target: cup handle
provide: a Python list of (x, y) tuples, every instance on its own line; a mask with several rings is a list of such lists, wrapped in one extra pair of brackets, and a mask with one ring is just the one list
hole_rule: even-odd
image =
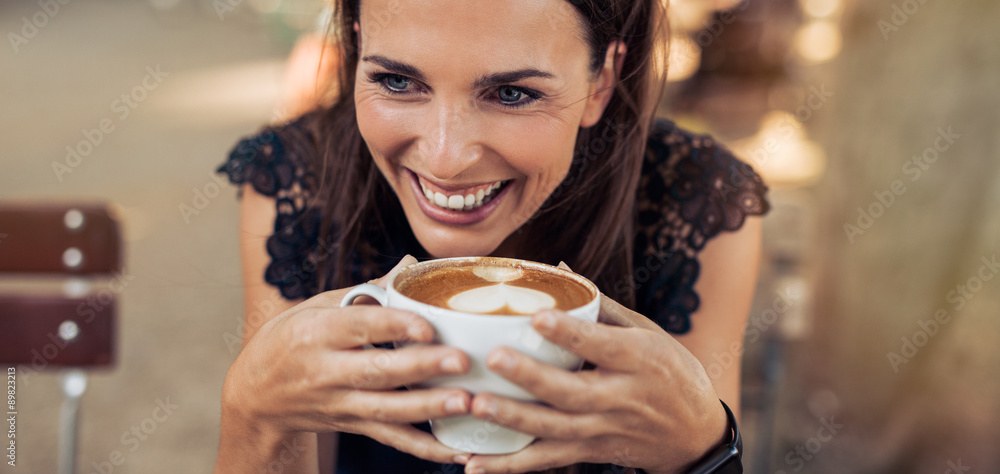
[(345, 307), (351, 305), (358, 296), (369, 296), (375, 299), (382, 306), (387, 306), (387, 291), (378, 286), (369, 283), (357, 286), (348, 291), (348, 292), (342, 300), (340, 306)]
[[(348, 291), (342, 300), (340, 306), (342, 308), (353, 304), (353, 301), (360, 296), (369, 296), (375, 299), (383, 307), (387, 306), (387, 291), (378, 286), (373, 284), (363, 284), (355, 287)], [(376, 349), (372, 344), (364, 344), (364, 349)]]

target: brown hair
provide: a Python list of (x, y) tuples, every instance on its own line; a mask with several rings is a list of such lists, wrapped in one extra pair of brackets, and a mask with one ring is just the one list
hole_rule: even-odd
[[(630, 285), (622, 303), (633, 308), (632, 261), (636, 191), (649, 130), (663, 86), (654, 62), (665, 56), (667, 34), (660, 0), (567, 0), (573, 5), (583, 25), (592, 54), (591, 69), (596, 73), (603, 66), (606, 50), (613, 41), (621, 41), (627, 48), (613, 95), (598, 124), (579, 131), (571, 169), (565, 179), (533, 217), (516, 232), (524, 234), (527, 242), (546, 242), (545, 246), (522, 248), (516, 257), (553, 264), (564, 261), (575, 271), (593, 280), (606, 294), (621, 280)], [(296, 134), (282, 141), (289, 147), (300, 147), (321, 183), (316, 198), (323, 209), (320, 242), (335, 242), (330, 257), (321, 261), (317, 269), (319, 292), (328, 288), (327, 273), (332, 270), (332, 289), (361, 283), (351, 278), (353, 257), (357, 251), (367, 263), (376, 251), (370, 242), (372, 236), (385, 231), (387, 219), (399, 219), (404, 214), (396, 196), (378, 170), (358, 130), (354, 98), (354, 81), (358, 60), (358, 38), (352, 24), (360, 19), (360, 0), (340, 0), (330, 29), (336, 33), (341, 65), (330, 102), (303, 117), (307, 137), (293, 131), (277, 133)], [(362, 268), (362, 279), (376, 278), (374, 265)]]

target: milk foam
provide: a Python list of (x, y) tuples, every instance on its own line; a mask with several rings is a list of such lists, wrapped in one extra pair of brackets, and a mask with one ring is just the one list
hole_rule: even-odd
[(506, 282), (515, 280), (519, 278), (523, 275), (523, 271), (519, 268), (515, 268), (499, 266), (478, 266), (473, 268), (473, 273), (483, 279), (492, 282)]
[(503, 283), (486, 286), (468, 290), (455, 295), (448, 300), (448, 305), (451, 309), (464, 312), (479, 313), (491, 313), (503, 309), (506, 305), (513, 313), (532, 314), (541, 310), (554, 308), (556, 304), (555, 299), (547, 293), (532, 289), (507, 285)]

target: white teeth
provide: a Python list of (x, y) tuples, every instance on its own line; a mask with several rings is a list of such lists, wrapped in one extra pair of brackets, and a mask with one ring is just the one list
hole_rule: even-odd
[(468, 211), (480, 207), (491, 200), (491, 194), (502, 186), (502, 181), (499, 181), (479, 190), (475, 194), (459, 195), (446, 195), (440, 192), (434, 192), (422, 182), (419, 183), (425, 196), (428, 201), (442, 208), (454, 210)]

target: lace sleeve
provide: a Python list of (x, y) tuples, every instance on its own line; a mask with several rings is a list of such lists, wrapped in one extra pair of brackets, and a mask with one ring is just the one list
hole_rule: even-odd
[[(320, 222), (319, 208), (307, 205), (315, 190), (315, 180), (302, 157), (285, 146), (277, 130), (268, 127), (256, 135), (241, 140), (232, 150), (228, 158), (215, 172), (225, 174), (233, 185), (249, 184), (260, 194), (274, 198), (277, 212), (273, 234), (267, 239), (266, 248), (271, 260), (263, 276), (265, 281), (279, 289), (283, 297), (290, 300), (307, 298), (317, 293), (316, 260)], [(296, 124), (283, 125), (286, 132)]]
[(767, 187), (751, 167), (738, 159), (710, 137), (693, 135), (679, 129), (671, 122), (661, 120), (650, 134), (649, 152), (645, 161), (639, 188), (638, 220), (639, 226), (634, 257), (637, 311), (652, 319), (669, 332), (683, 334), (691, 330), (691, 315), (700, 307), (700, 299), (694, 288), (700, 272), (698, 255), (708, 241), (724, 231), (734, 231), (742, 227), (746, 217), (766, 214), (769, 207), (765, 197)]

